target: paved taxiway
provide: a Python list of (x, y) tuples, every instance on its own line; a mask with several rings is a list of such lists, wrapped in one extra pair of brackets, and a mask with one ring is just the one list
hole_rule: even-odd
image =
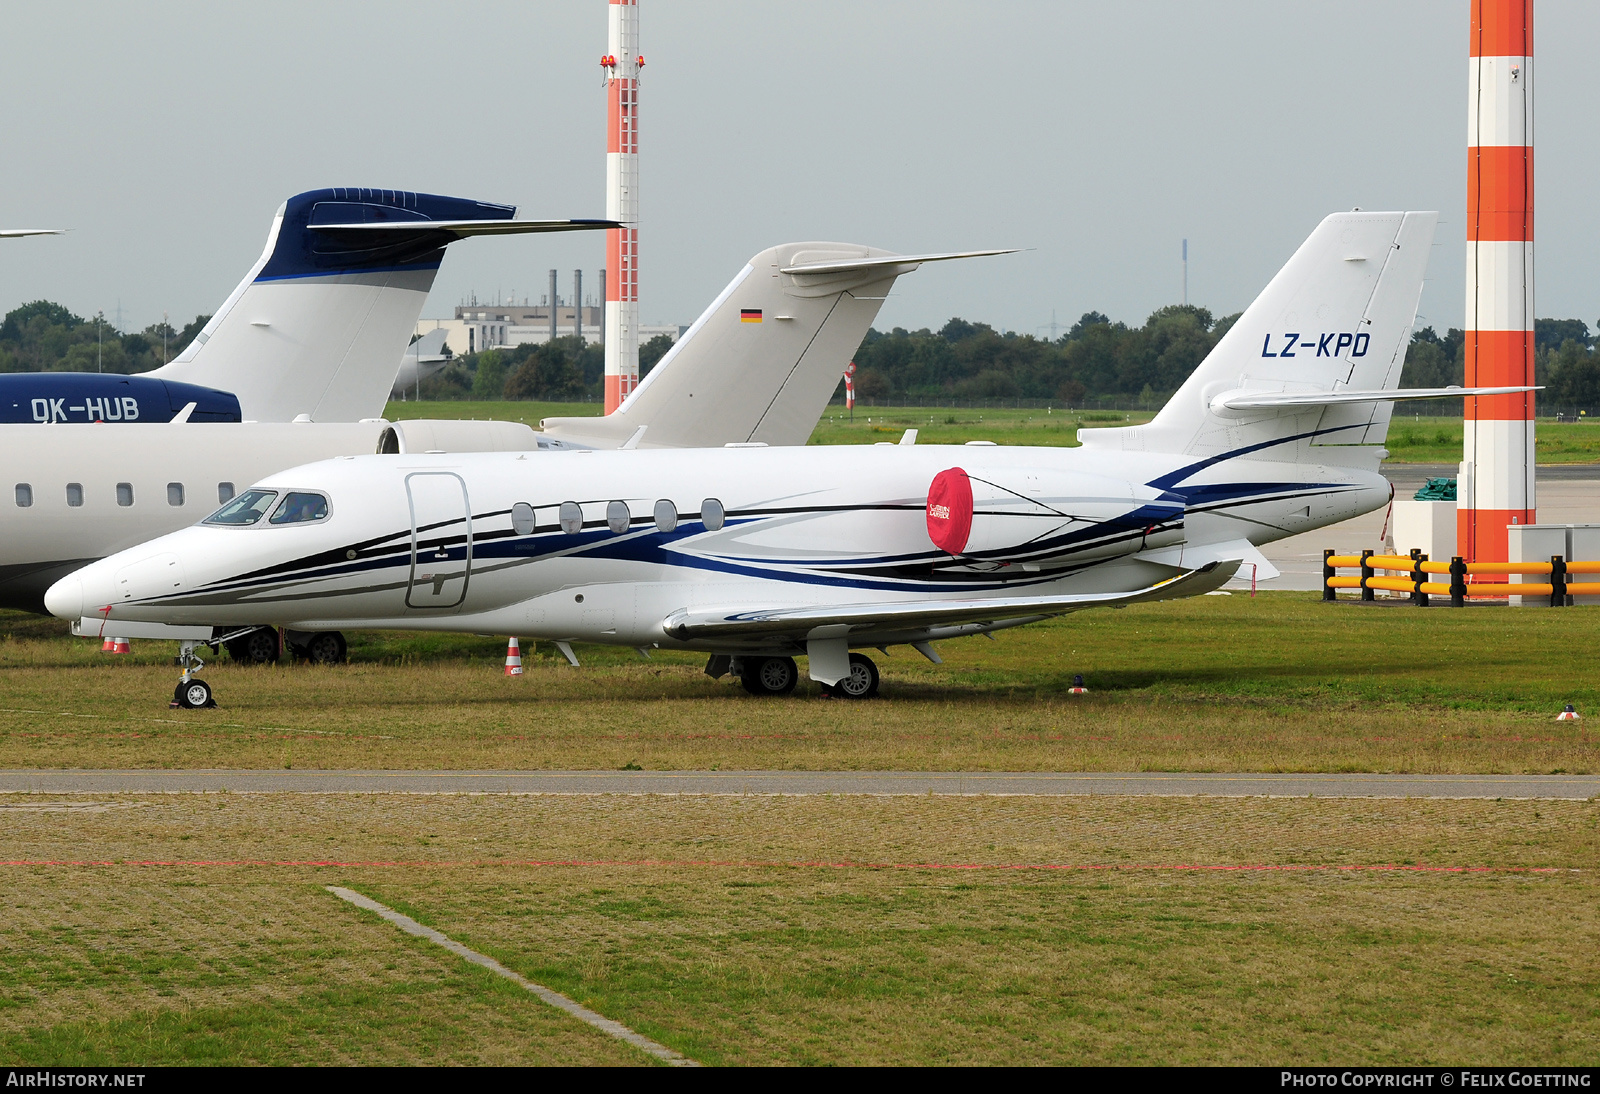
[(0, 793), (91, 794), (122, 793), (233, 793), (570, 794), (809, 795), (1257, 796), (1340, 798), (1539, 799), (1588, 799), (1600, 797), (1600, 775), (1463, 775), (1199, 773), (661, 771), (323, 771), (149, 770), (125, 771), (0, 771)]

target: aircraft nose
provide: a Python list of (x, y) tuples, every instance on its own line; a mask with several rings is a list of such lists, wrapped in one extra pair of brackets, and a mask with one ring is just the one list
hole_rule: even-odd
[(54, 583), (45, 593), (45, 606), (47, 611), (54, 616), (75, 621), (83, 616), (84, 592), (82, 581), (78, 577), (70, 575)]

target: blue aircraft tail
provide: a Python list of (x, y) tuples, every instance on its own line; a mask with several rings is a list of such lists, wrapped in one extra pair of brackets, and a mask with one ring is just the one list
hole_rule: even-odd
[(333, 188), (297, 194), (277, 210), (262, 256), (197, 337), (175, 360), (145, 376), (203, 385), (237, 394), (246, 421), (350, 421), (381, 416), (403, 355), (448, 244), (474, 231), (463, 224), (514, 219), (515, 207), (465, 199), (392, 190)]

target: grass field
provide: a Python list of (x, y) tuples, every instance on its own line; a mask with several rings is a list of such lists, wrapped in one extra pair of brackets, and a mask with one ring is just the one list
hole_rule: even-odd
[[(1600, 1034), (1599, 806), (1593, 803), (1161, 799), (164, 795), (84, 799), (10, 798), (3, 804), (9, 861), (95, 860), (119, 865), (0, 866), (0, 1057), (6, 1064), (620, 1062), (641, 1058), (446, 953), (330, 897), (321, 886), (346, 883), (695, 1058), (709, 1063), (1590, 1063)], [(259, 861), (265, 865), (131, 866), (131, 862)], [(1473, 871), (1367, 869), (1406, 864)], [(341, 860), (323, 868), (271, 862)]]
[[(0, 1065), (651, 1063), (486, 972), (330, 896), (331, 883), (360, 890), (707, 1064), (1166, 1063), (1279, 1064), (1590, 1064), (1600, 1039), (1600, 803), (1287, 799), (206, 794), (80, 796), (1, 794), (0, 808)], [(209, 665), (221, 709), (170, 712), (173, 643), (136, 641), (133, 657), (107, 657), (54, 620), (0, 612), (0, 767), (871, 769), (1562, 772), (1600, 771), (1600, 683), (1586, 670), (1600, 636), (1600, 611), (1322, 604), (1311, 594), (1225, 595), (1091, 613), (941, 646), (942, 666), (900, 648), (883, 659), (884, 699), (857, 704), (822, 699), (808, 682), (791, 700), (757, 700), (700, 672), (703, 657), (579, 646), (579, 670), (544, 645), (525, 644), (526, 677), (503, 677), (504, 637), (356, 632), (344, 667)], [(895, 439), (900, 424), (857, 421), (820, 437), (849, 440)], [(1087, 676), (1090, 696), (1065, 694), (1074, 673)], [(1592, 720), (1554, 722), (1569, 701)]]
[[(647, 663), (631, 650), (579, 646), (583, 668), (572, 669), (547, 645), (524, 646), (525, 677), (503, 677), (504, 638), (353, 633), (349, 666), (244, 668), (221, 658), (204, 673), (223, 705), (216, 711), (169, 711), (172, 644), (136, 641), (132, 658), (101, 655), (97, 643), (62, 637), (63, 624), (21, 615), (0, 616), (0, 668), (7, 685), (0, 717), (0, 767), (597, 768), (704, 769), (1187, 770), (1587, 773), (1600, 770), (1600, 742), (1588, 721), (1557, 723), (1553, 716), (1569, 701), (1592, 718), (1600, 712), (1600, 683), (1586, 670), (1587, 652), (1600, 643), (1600, 610), (1416, 609), (1403, 604), (1321, 604), (1312, 593), (1215, 596), (1077, 615), (980, 639), (941, 643), (942, 665), (931, 665), (903, 647), (881, 658), (884, 699), (858, 704), (824, 700), (809, 682), (788, 700), (757, 700), (729, 681), (703, 676), (701, 656), (659, 652)], [(1074, 673), (1084, 673), (1092, 694), (1074, 698), (1065, 693)]]
[[(919, 429), (919, 443), (960, 444), (970, 440), (991, 440), (1002, 444), (1076, 446), (1078, 428), (1112, 427), (1147, 422), (1152, 413), (1022, 409), (856, 408), (853, 421), (841, 407), (830, 406), (814, 431), (811, 444), (856, 444), (898, 440), (907, 428)], [(1462, 421), (1458, 418), (1414, 418), (1399, 412), (1393, 420), (1386, 444), (1390, 463), (1458, 463), (1462, 457)], [(493, 418), (524, 422), (536, 428), (540, 417), (594, 415), (604, 409), (597, 403), (563, 404), (523, 402), (425, 402), (389, 404), (385, 415), (393, 420), (422, 417), (459, 418)], [(1537, 424), (1536, 459), (1539, 464), (1600, 463), (1600, 423), (1575, 423), (1541, 419)]]

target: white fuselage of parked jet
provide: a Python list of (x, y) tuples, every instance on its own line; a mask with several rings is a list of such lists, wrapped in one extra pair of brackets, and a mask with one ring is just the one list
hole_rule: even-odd
[[(1244, 459), (1212, 461), (1084, 449), (898, 445), (834, 447), (354, 457), (297, 468), (256, 483), (258, 518), (248, 523), (199, 524), (88, 567), (50, 590), (48, 605), (55, 615), (177, 624), (282, 625), (310, 630), (371, 627), (512, 633), (562, 640), (735, 653), (802, 651), (818, 637), (863, 647), (973, 633), (1089, 606), (1160, 597), (1159, 586), (1207, 564), (1251, 557), (1253, 545), (1343, 520), (1385, 504), (1390, 486), (1376, 471)], [(958, 551), (939, 547), (937, 524), (949, 515), (931, 487), (955, 474), (971, 491)], [(1191, 581), (1170, 595), (1193, 594), (1223, 583), (1233, 565), (1208, 582)]]

